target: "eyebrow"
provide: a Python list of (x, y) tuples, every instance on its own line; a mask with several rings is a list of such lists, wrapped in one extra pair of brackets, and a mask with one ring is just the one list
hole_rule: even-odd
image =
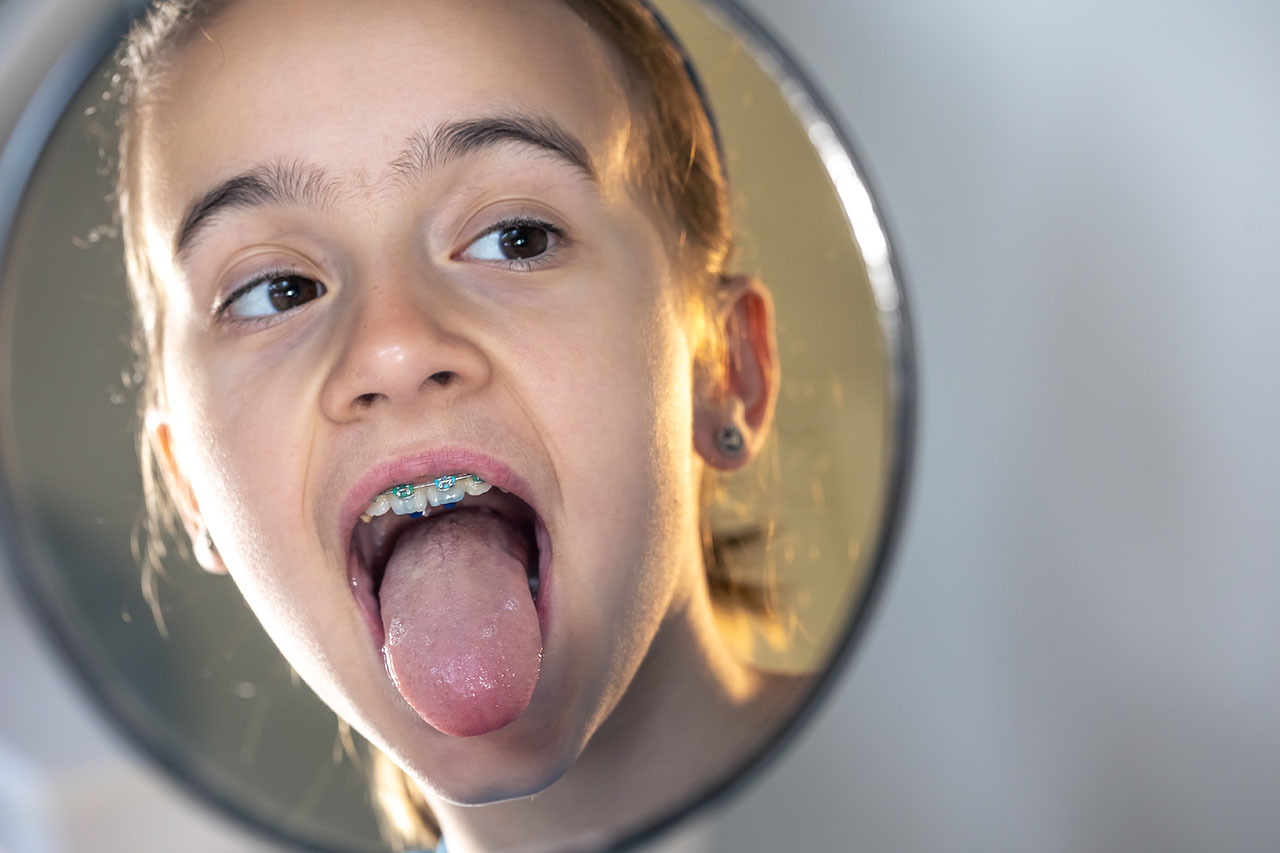
[(553, 121), (535, 116), (506, 115), (465, 120), (448, 123), (436, 129), (430, 136), (421, 132), (411, 135), (403, 151), (391, 164), (391, 169), (401, 178), (409, 182), (418, 181), (452, 161), (511, 141), (550, 152), (585, 174), (594, 181), (597, 177), (584, 145)]
[[(402, 151), (388, 166), (397, 182), (416, 183), (453, 161), (508, 143), (515, 143), (549, 152), (598, 183), (598, 178), (585, 146), (550, 119), (523, 115), (504, 115), (463, 120), (444, 124), (430, 133), (416, 132), (407, 139)], [(339, 182), (319, 167), (295, 161), (259, 165), (222, 182), (189, 205), (174, 238), (174, 255), (180, 258), (218, 215), (232, 210), (292, 204), (320, 208), (329, 207), (340, 198)]]

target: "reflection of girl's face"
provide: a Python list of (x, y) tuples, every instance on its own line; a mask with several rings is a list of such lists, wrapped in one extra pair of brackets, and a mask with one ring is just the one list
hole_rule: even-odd
[[(141, 195), (149, 249), (165, 286), (163, 366), (171, 447), (221, 555), (254, 610), (292, 664), (329, 704), (451, 800), (484, 801), (538, 790), (565, 770), (618, 700), (664, 621), (698, 575), (694, 455), (691, 448), (691, 344), (669, 252), (670, 234), (629, 171), (633, 124), (618, 70), (603, 44), (567, 9), (553, 2), (280, 2), (240, 5), (189, 44), (141, 124)], [(541, 673), (528, 708), (505, 728), (472, 737), (450, 737), (425, 724), (389, 680), (368, 613), (349, 586), (354, 516), (377, 491), (399, 482), (478, 469), (501, 481), (503, 469), (544, 525), (546, 559), (538, 607), (543, 649)], [(473, 122), (467, 144), (440, 145), (441, 130)], [(203, 217), (188, 216), (201, 201), (212, 202)]]

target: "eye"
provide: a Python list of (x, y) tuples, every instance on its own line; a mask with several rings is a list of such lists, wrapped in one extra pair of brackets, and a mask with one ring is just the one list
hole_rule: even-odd
[(278, 315), (300, 307), (324, 295), (327, 289), (321, 282), (292, 272), (273, 272), (248, 283), (235, 291), (217, 312), (239, 319), (261, 318)]
[(549, 223), (530, 219), (516, 219), (499, 223), (474, 240), (460, 255), (469, 259), (525, 266), (553, 251), (564, 238), (563, 230)]

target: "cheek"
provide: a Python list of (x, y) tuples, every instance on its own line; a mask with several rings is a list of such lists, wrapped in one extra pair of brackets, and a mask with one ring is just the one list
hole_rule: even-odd
[(668, 308), (658, 302), (631, 306), (614, 323), (583, 331), (561, 362), (556, 381), (548, 386), (558, 399), (548, 402), (556, 422), (547, 435), (567, 482), (561, 483), (571, 517), (579, 520), (571, 532), (574, 548), (590, 562), (582, 568), (593, 577), (587, 587), (598, 600), (601, 589), (611, 588), (618, 592), (606, 598), (616, 607), (638, 608), (626, 621), (650, 622), (669, 595), (674, 577), (671, 558), (696, 522), (696, 491), (692, 469), (691, 356), (684, 331)]
[(554, 422), (547, 438), (562, 450), (558, 455), (579, 473), (587, 466), (625, 472), (631, 477), (647, 474), (667, 478), (679, 475), (678, 463), (690, 451), (692, 362), (687, 338), (676, 314), (662, 299), (642, 298), (626, 301), (619, 298), (617, 304), (565, 338), (561, 351), (541, 363), (557, 365), (545, 384), (547, 400), (542, 401)]
[(165, 357), (166, 393), (179, 457), (201, 507), (229, 563), (264, 563), (262, 529), (302, 522), (301, 484), (304, 480), (309, 443), (305, 440), (306, 380), (285, 371), (253, 369), (196, 344), (180, 333), (166, 340)]
[(583, 671), (600, 673), (600, 709), (612, 708), (639, 666), (689, 574), (689, 543), (696, 543), (698, 513), (691, 441), (690, 355), (684, 335), (659, 306), (641, 323), (632, 314), (625, 332), (586, 338), (598, 355), (571, 373), (577, 404), (561, 408), (560, 451), (569, 464), (571, 481), (564, 484), (568, 525), (564, 567), (568, 583), (555, 587), (561, 613), (573, 613), (568, 631), (577, 645), (575, 655)]
[(275, 643), (309, 683), (319, 687), (335, 682), (321, 653), (317, 625), (339, 626), (347, 615), (344, 573), (324, 570), (332, 560), (319, 551), (311, 535), (304, 500), (315, 424), (307, 421), (307, 381), (283, 372), (250, 370), (184, 344), (178, 337), (167, 355), (167, 388), (175, 435), (185, 465), (190, 465), (192, 485), (217, 547), (242, 595)]

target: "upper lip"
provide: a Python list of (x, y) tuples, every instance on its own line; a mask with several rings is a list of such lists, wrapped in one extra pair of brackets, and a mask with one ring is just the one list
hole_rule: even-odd
[(517, 496), (538, 513), (537, 501), (527, 482), (508, 465), (486, 454), (460, 447), (441, 447), (429, 451), (407, 454), (375, 464), (351, 487), (341, 505), (336, 529), (348, 540), (361, 514), (366, 511), (372, 499), (381, 492), (395, 485), (406, 483), (418, 483), (441, 476), (457, 474), (473, 474), (498, 487)]

